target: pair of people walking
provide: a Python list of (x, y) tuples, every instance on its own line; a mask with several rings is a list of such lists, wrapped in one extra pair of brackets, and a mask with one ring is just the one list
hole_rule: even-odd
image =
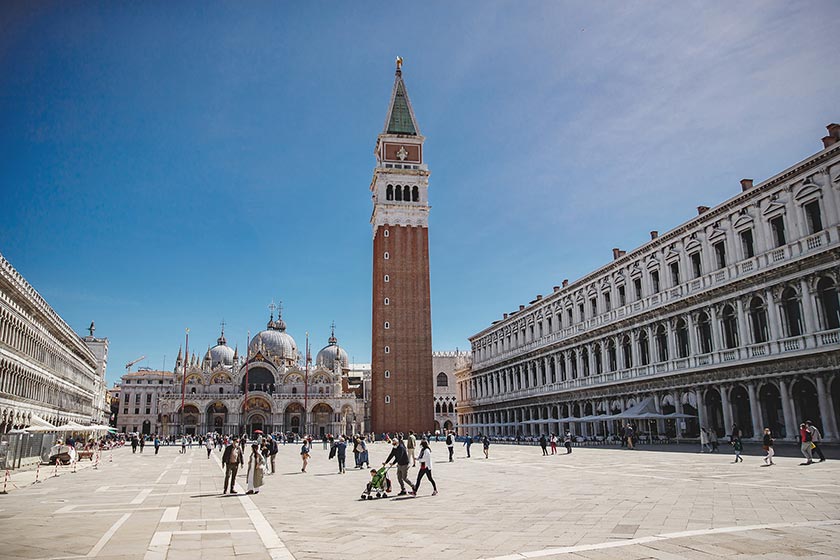
[[(432, 467), (431, 450), (427, 440), (423, 439), (420, 443), (420, 452), (416, 460), (420, 463), (420, 467), (417, 477), (416, 482), (412, 485), (408, 478), (409, 459), (407, 450), (402, 440), (394, 438), (392, 441), (393, 449), (384, 463), (383, 461), (383, 466), (389, 463), (397, 466), (397, 478), (401, 489), (398, 496), (409, 494), (414, 497), (424, 476), (428, 478), (433, 488), (432, 496), (437, 495), (438, 492), (435, 480), (432, 475)], [(406, 484), (410, 487), (410, 491), (406, 492)]]
[[(225, 475), (223, 493), (235, 494), (236, 477), (240, 466), (244, 465), (244, 461), (243, 452), (239, 442), (238, 438), (234, 438), (230, 444), (226, 447), (222, 457), (222, 462), (225, 467)], [(253, 444), (251, 447), (251, 454), (248, 461), (247, 472), (247, 489), (246, 494), (254, 494), (259, 493), (259, 489), (264, 483), (263, 477), (265, 473), (265, 460), (260, 451), (259, 445)]]

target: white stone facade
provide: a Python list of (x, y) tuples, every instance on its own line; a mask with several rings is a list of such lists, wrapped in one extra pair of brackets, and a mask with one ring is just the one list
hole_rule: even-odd
[(0, 434), (12, 429), (30, 426), (36, 416), (55, 425), (72, 421), (85, 425), (102, 421), (103, 417), (108, 339), (91, 339), (96, 355), (88, 346), (6, 259), (0, 254)]
[(455, 372), (468, 366), (471, 359), (470, 353), (465, 351), (439, 351), (432, 354), (434, 389), (435, 431), (455, 429), (457, 422), (456, 410), (458, 405), (457, 397)]
[(614, 251), (614, 261), (570, 284), (565, 282), (546, 297), (540, 296), (470, 338), (474, 365), (458, 372), (459, 423), (465, 432), (516, 436), (569, 430), (580, 435), (604, 437), (619, 432), (623, 420), (610, 418), (645, 400), (659, 415), (674, 416), (637, 423), (637, 431), (696, 438), (700, 425), (726, 435), (736, 423), (744, 436), (756, 438), (769, 426), (777, 438), (795, 439), (800, 422), (812, 419), (827, 440), (837, 441), (840, 410), (840, 311), (837, 294), (840, 278), (840, 127), (832, 124), (825, 149), (758, 185), (742, 180), (742, 193), (713, 208), (698, 207), (698, 215), (685, 223), (630, 252)]

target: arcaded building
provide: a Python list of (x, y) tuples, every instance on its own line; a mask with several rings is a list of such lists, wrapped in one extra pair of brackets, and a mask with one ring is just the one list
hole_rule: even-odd
[(433, 402), (431, 318), (428, 229), (428, 179), (430, 174), (423, 155), (424, 138), (421, 134), (402, 76), (401, 59), (398, 59), (394, 85), (383, 132), (378, 136), (375, 149), (376, 165), (370, 187), (374, 206), (371, 218), (373, 237), (371, 414), (372, 429), (377, 433), (388, 432), (428, 431), (434, 428), (434, 416), (429, 403)]
[(45, 421), (55, 426), (72, 421), (84, 425), (106, 421), (108, 416), (105, 400), (106, 385), (105, 380), (108, 351), (108, 339), (94, 337), (94, 326), (91, 322), (88, 337), (81, 338), (8, 261), (0, 254), (0, 435), (16, 427), (43, 426)]
[(756, 438), (768, 426), (778, 438), (795, 439), (800, 421), (812, 420), (828, 440), (837, 441), (840, 410), (840, 306), (838, 300), (840, 241), (840, 125), (831, 124), (822, 150), (756, 185), (750, 180), (741, 180), (741, 192), (713, 208), (699, 207), (697, 216), (661, 235), (652, 231), (650, 242), (629, 252), (614, 248), (612, 261), (573, 283), (564, 281), (546, 296), (539, 295), (471, 337), (473, 365), (458, 372), (459, 423), (466, 432), (514, 436), (565, 431), (583, 435), (614, 435), (630, 417), (640, 432), (696, 438), (700, 426), (728, 435), (736, 424), (745, 437)]

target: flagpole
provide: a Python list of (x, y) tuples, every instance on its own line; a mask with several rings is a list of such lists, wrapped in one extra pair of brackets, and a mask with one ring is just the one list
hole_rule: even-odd
[(185, 348), (186, 348), (184, 365), (183, 364), (182, 383), (182, 391), (181, 414), (181, 434), (183, 437), (185, 431), (184, 422), (185, 391), (186, 387), (187, 365), (189, 361), (189, 350), (188, 352), (189, 335), (190, 329), (186, 327), (185, 331), (186, 335)]
[[(245, 386), (245, 401), (243, 404), (243, 414), (247, 414), (248, 397), (249, 387), (249, 365), (250, 343), (250, 330), (248, 329), (246, 339), (246, 363)], [(246, 428), (245, 422), (243, 417), (242, 426)]]
[(306, 350), (305, 365), (305, 377), (304, 400), (304, 431), (308, 434), (309, 430), (308, 421), (308, 379), (310, 358), (309, 337), (308, 330), (306, 333), (306, 345), (305, 352)]

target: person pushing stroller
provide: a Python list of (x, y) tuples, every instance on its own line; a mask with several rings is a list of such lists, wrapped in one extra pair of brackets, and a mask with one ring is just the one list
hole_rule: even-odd
[(393, 438), (392, 443), (393, 447), (391, 452), (383, 464), (383, 467), (390, 462), (391, 465), (397, 464), (397, 478), (401, 489), (398, 495), (402, 496), (407, 494), (405, 485), (407, 482), (412, 491), (414, 491), (414, 487), (408, 479), (409, 459), (407, 450), (402, 439)]

